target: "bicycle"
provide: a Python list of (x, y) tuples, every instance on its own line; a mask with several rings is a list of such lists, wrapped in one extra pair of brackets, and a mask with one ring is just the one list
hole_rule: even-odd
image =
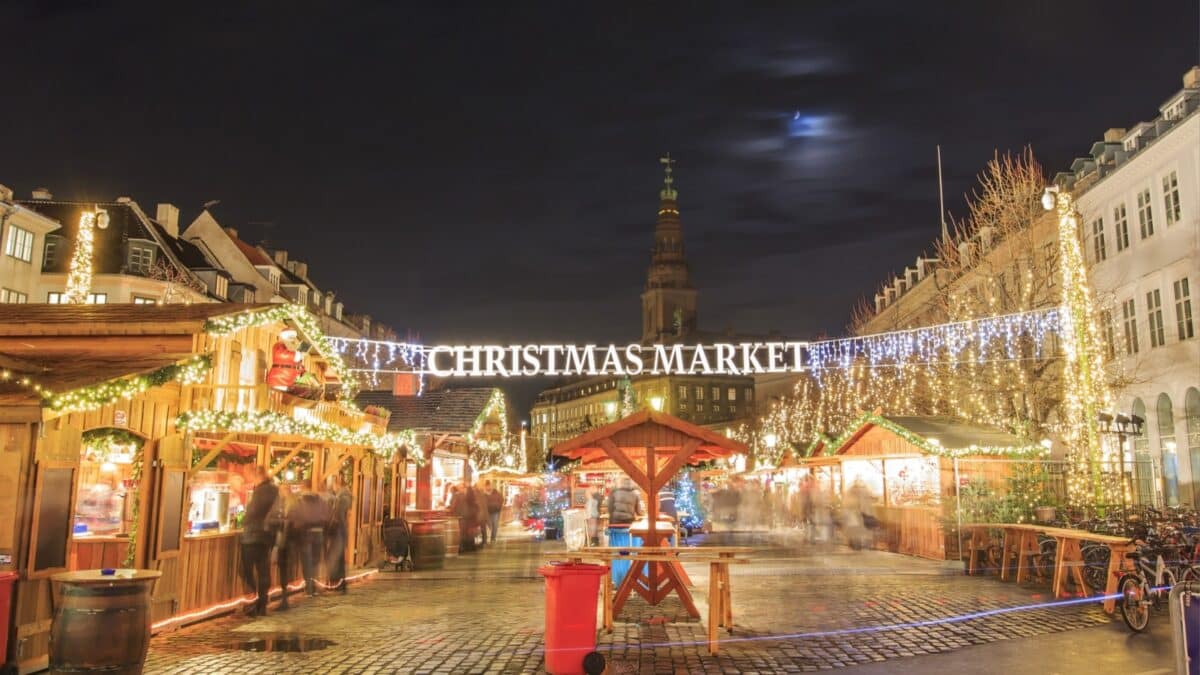
[[(1148, 624), (1151, 611), (1165, 603), (1171, 589), (1176, 583), (1175, 571), (1165, 562), (1162, 553), (1148, 546), (1125, 555), (1134, 563), (1132, 571), (1119, 572), (1118, 590), (1120, 595), (1120, 607), (1123, 620), (1133, 632), (1142, 632)], [(1155, 563), (1150, 563), (1147, 559), (1150, 554), (1155, 555)]]

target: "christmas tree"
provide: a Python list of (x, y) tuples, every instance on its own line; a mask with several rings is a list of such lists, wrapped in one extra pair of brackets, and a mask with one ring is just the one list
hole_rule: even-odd
[(700, 529), (704, 521), (704, 514), (697, 495), (695, 484), (691, 477), (690, 472), (684, 471), (676, 483), (675, 494), (676, 509), (681, 514), (688, 514), (680, 516), (680, 524), (692, 532)]

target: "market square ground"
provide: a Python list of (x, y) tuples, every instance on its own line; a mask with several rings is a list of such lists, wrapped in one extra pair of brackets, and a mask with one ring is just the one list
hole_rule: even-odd
[[(736, 628), (716, 658), (706, 653), (702, 623), (661, 620), (684, 616), (677, 601), (654, 608), (631, 601), (611, 635), (601, 635), (599, 649), (610, 659), (610, 673), (755, 673), (800, 672), (847, 668), (848, 673), (988, 671), (1054, 673), (1166, 673), (1170, 667), (1170, 638), (1165, 615), (1155, 615), (1150, 633), (1134, 636), (1094, 604), (1049, 606), (1047, 589), (963, 575), (959, 566), (879, 552), (856, 553), (842, 548), (814, 548), (786, 538), (743, 535), (733, 541), (762, 547), (752, 563), (732, 573)], [(256, 620), (229, 616), (156, 637), (149, 652), (146, 673), (542, 673), (543, 581), (536, 573), (540, 552), (562, 546), (557, 542), (535, 543), (511, 540), (479, 553), (450, 560), (443, 572), (378, 573), (343, 596), (328, 594)], [(263, 639), (311, 638), (308, 651), (255, 652)], [(704, 603), (705, 569), (688, 570)]]

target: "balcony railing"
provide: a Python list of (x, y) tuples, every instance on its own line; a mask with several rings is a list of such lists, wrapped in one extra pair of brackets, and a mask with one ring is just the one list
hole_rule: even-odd
[[(190, 411), (212, 410), (222, 412), (258, 412), (267, 411), (302, 421), (318, 420), (357, 432), (363, 430), (364, 422), (370, 423), (372, 433), (382, 433), (386, 428), (386, 422), (362, 412), (350, 410), (336, 402), (310, 400), (270, 388), (266, 384), (250, 385), (218, 385), (198, 384), (184, 387), (182, 409)], [(308, 414), (298, 415), (294, 412), (298, 409), (308, 410)]]

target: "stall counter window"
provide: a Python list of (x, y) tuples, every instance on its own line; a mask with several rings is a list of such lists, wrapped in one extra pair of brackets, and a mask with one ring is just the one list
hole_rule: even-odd
[(73, 528), (74, 538), (82, 540), (90, 537), (119, 536), (127, 535), (132, 525), (132, 504), (136, 494), (137, 486), (133, 476), (134, 448), (101, 454), (93, 452), (86, 446), (80, 463), (79, 482)]
[(257, 449), (252, 447), (245, 448), (235, 447), (231, 444), (231, 448), (221, 453), (210, 466), (193, 474), (190, 483), (190, 499), (187, 505), (187, 534), (191, 536), (220, 534), (240, 529), (242, 517), (253, 486), (252, 473), (257, 455)]
[(431, 494), (433, 495), (435, 508), (443, 508), (449, 505), (449, 489), (451, 485), (460, 483), (464, 480), (465, 472), (465, 459), (460, 456), (455, 456), (435, 454), (432, 459), (431, 466)]

